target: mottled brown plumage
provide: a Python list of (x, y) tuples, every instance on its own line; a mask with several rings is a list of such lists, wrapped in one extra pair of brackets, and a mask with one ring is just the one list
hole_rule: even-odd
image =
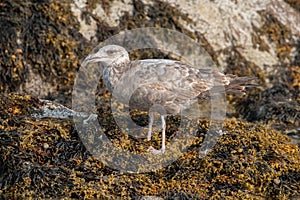
[[(185, 109), (189, 108), (192, 103), (198, 98), (206, 98), (214, 93), (223, 92), (234, 94), (243, 94), (246, 86), (253, 78), (245, 77), (237, 77), (233, 75), (225, 75), (213, 69), (202, 68), (197, 69), (178, 61), (162, 59), (154, 59), (130, 61), (128, 53), (123, 47), (115, 45), (109, 45), (101, 48), (97, 53), (90, 55), (85, 59), (84, 64), (96, 62), (102, 62), (105, 66), (103, 70), (104, 82), (116, 98), (122, 102), (130, 105), (130, 107), (142, 110), (147, 111), (154, 105), (160, 105), (165, 109), (165, 113), (161, 113), (162, 117), (162, 146), (161, 150), (156, 150), (152, 147), (148, 148), (154, 154), (164, 153), (165, 148), (165, 116), (168, 114), (178, 114)], [(153, 113), (150, 112), (148, 139), (151, 140), (151, 135), (153, 119)]]

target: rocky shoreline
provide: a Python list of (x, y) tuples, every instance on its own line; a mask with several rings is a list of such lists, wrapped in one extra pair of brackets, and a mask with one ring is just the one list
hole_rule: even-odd
[[(300, 194), (300, 129), (300, 83), (300, 33), (298, 24), (300, 20), (299, 4), (294, 1), (254, 1), (248, 4), (234, 1), (205, 1), (201, 2), (164, 0), (86, 1), (69, 0), (63, 1), (42, 0), (34, 2), (25, 0), (20, 2), (16, 1), (4, 1), (0, 3), (0, 42), (0, 199), (145, 199), (298, 199)], [(110, 168), (92, 155), (83, 144), (72, 117), (51, 117), (36, 118), (33, 114), (44, 109), (42, 99), (47, 99), (67, 108), (72, 108), (72, 92), (74, 81), (83, 58), (99, 43), (122, 31), (144, 27), (158, 27), (171, 29), (182, 33), (196, 41), (211, 55), (213, 61), (224, 73), (257, 77), (258, 87), (249, 89), (247, 95), (242, 97), (231, 96), (227, 98), (227, 117), (223, 124), (224, 134), (220, 136), (214, 148), (202, 159), (199, 150), (208, 130), (208, 120), (200, 120), (187, 127), (196, 133), (192, 144), (183, 155), (166, 167), (143, 173), (126, 173)], [(153, 142), (126, 136), (115, 124), (110, 108), (110, 95), (100, 80), (97, 92), (97, 105), (98, 117), (105, 127), (105, 133), (115, 146), (136, 153), (145, 152), (150, 144), (156, 147), (160, 146), (160, 134), (155, 134)], [(162, 58), (181, 59), (167, 52), (147, 50), (130, 51), (130, 59)], [(147, 125), (147, 115), (143, 113), (133, 112), (132, 117), (134, 121), (142, 125)], [(176, 128), (176, 123), (168, 123), (167, 132), (167, 146)], [(177, 120), (170, 117), (169, 122)]]

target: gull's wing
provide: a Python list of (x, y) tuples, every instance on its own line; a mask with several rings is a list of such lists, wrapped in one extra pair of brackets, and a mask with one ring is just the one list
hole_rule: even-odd
[(133, 93), (130, 97), (130, 101), (129, 103), (131, 106), (145, 110), (149, 109), (153, 104), (159, 104), (165, 107), (168, 113), (178, 113), (183, 109), (187, 108), (194, 100), (194, 99), (200, 95), (207, 95), (207, 93), (214, 85), (223, 86), (228, 82), (225, 75), (214, 70), (210, 69), (197, 69), (181, 62), (169, 60), (140, 60), (131, 62), (131, 69), (135, 68), (139, 69), (133, 72), (130, 80), (134, 80), (137, 84)]
[(228, 85), (233, 77), (233, 76), (228, 77), (222, 73), (210, 68), (194, 68), (189, 65), (182, 63), (178, 61), (162, 59), (151, 59), (147, 60), (132, 61), (131, 67), (140, 69), (133, 75), (137, 78), (145, 79), (145, 81), (150, 80), (151, 83), (156, 83), (163, 86), (169, 90), (177, 93), (181, 93), (182, 96), (187, 96), (187, 98), (194, 98), (204, 92), (209, 90), (213, 87)]
[(121, 66), (120, 69), (127, 69), (123, 71), (116, 68), (111, 69), (115, 76), (109, 78), (118, 80), (113, 82), (113, 91), (112, 95), (122, 102), (136, 108), (142, 109), (147, 111), (153, 104), (159, 104), (165, 107), (168, 113), (172, 113), (175, 114), (187, 108), (194, 103), (197, 97), (203, 98), (207, 98), (211, 95), (227, 92), (233, 94), (243, 94), (245, 87), (249, 86), (249, 82), (254, 78), (244, 77), (237, 77), (233, 75), (226, 75), (210, 68), (194, 68), (189, 65), (182, 63), (178, 61), (161, 59), (148, 59), (129, 62), (127, 67)]

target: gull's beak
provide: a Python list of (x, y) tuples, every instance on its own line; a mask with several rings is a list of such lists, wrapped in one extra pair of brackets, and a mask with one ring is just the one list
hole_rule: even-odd
[(85, 62), (91, 59), (92, 55), (89, 55), (82, 61)]
[(97, 61), (99, 59), (95, 59), (97, 58), (94, 53), (93, 55), (89, 55), (83, 60), (84, 64), (86, 62), (92, 62), (92, 63)]
[(88, 55), (82, 62), (81, 65), (85, 66), (86, 65), (89, 63), (92, 57), (92, 55)]
[(101, 57), (96, 54), (91, 54), (93, 55), (89, 55), (83, 60), (82, 65), (85, 65), (89, 63), (93, 63), (102, 61), (103, 58), (105, 58), (105, 57)]

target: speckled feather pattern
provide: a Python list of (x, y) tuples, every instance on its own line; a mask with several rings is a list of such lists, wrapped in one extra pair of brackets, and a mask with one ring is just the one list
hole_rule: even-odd
[[(225, 75), (215, 70), (205, 68), (199, 69), (193, 68), (186, 64), (176, 61), (159, 59), (155, 60), (149, 60), (141, 60), (129, 62), (125, 60), (123, 63), (113, 64), (109, 65), (104, 71), (105, 84), (113, 91), (114, 86), (117, 84), (123, 85), (122, 94), (115, 94), (119, 99), (130, 98), (130, 106), (147, 112), (152, 105), (157, 104), (163, 106), (168, 114), (178, 114), (182, 110), (187, 109), (196, 98), (206, 98), (212, 88), (222, 87), (233, 93), (239, 93), (243, 90), (242, 83), (248, 81), (248, 79), (241, 81), (232, 75)], [(227, 87), (231, 83), (235, 83), (235, 87)], [(132, 94), (129, 97), (122, 96), (123, 94)], [(134, 87), (135, 91), (128, 91)]]
[(198, 98), (208, 98), (215, 93), (224, 92), (234, 94), (243, 94), (245, 88), (252, 79), (248, 77), (237, 77), (234, 75), (226, 75), (214, 69), (208, 68), (194, 68), (184, 63), (175, 60), (159, 59), (153, 59), (130, 61), (128, 53), (125, 48), (115, 45), (108, 45), (100, 49), (94, 54), (87, 57), (84, 62), (92, 63), (97, 62), (101, 62), (104, 66), (103, 75), (105, 84), (116, 98), (120, 101), (140, 110), (149, 111), (152, 105), (157, 104), (162, 105), (168, 114), (177, 114), (181, 111), (189, 107)]
[[(95, 54), (89, 56), (84, 60), (83, 64), (101, 62), (104, 66), (103, 75), (105, 84), (110, 90), (113, 97), (133, 108), (149, 111), (149, 127), (147, 136), (147, 140), (151, 140), (153, 116), (153, 112), (160, 112), (162, 124), (162, 146), (160, 150), (157, 150), (151, 146), (147, 149), (154, 155), (165, 153), (166, 123), (165, 118), (166, 114), (178, 114), (188, 108), (197, 101), (197, 98), (208, 98), (217, 93), (226, 92), (238, 94), (242, 94), (245, 88), (244, 86), (248, 83), (251, 78), (241, 77), (237, 77), (233, 75), (225, 75), (213, 69), (207, 69), (203, 68), (197, 69), (178, 61), (162, 59), (154, 59), (130, 61), (128, 53), (125, 48), (115, 45), (107, 45), (98, 50)], [(165, 108), (162, 110), (150, 110), (157, 106)]]

